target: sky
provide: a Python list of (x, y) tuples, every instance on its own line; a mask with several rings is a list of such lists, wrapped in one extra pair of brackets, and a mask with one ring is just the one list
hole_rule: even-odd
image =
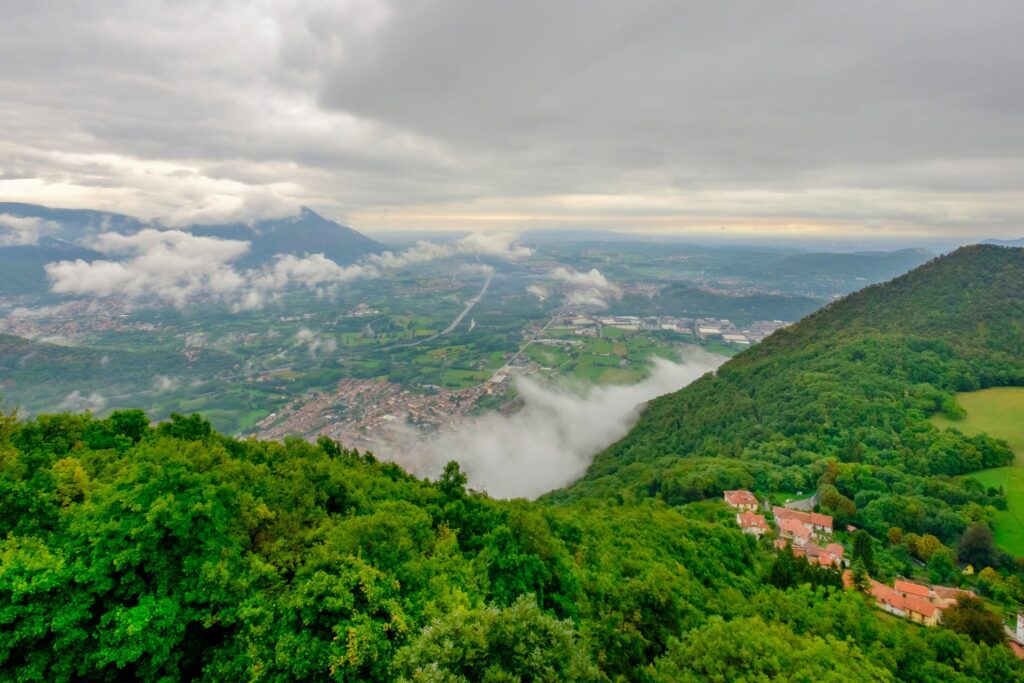
[(163, 221), (167, 226), (284, 216), (304, 205), (362, 231), (601, 229), (661, 235), (882, 240), (1016, 238), (1024, 229), (1024, 2), (626, 2), (313, 0), (59, 2), (0, 0), (0, 200), (115, 211)]

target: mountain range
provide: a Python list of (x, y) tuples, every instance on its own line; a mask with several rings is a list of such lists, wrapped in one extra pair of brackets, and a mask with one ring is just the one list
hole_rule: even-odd
[[(54, 261), (81, 259), (90, 262), (105, 256), (91, 248), (91, 240), (104, 231), (130, 235), (144, 229), (158, 226), (127, 215), (90, 210), (56, 209), (32, 204), (0, 202), (0, 269), (8, 275), (0, 285), (0, 294), (21, 294), (45, 290), (47, 283), (43, 265)], [(384, 251), (384, 246), (359, 232), (323, 217), (304, 206), (297, 215), (254, 222), (190, 226), (182, 229), (195, 235), (250, 242), (250, 248), (237, 262), (242, 266), (258, 266), (269, 262), (279, 254), (301, 255), (319, 253), (340, 264), (353, 263), (368, 254)], [(6, 223), (13, 221), (31, 221), (32, 232), (18, 236)]]

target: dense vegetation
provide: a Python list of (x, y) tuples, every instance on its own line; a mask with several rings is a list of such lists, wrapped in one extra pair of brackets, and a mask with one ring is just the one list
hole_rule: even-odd
[(979, 644), (966, 635), (878, 619), (865, 596), (838, 588), (838, 575), (784, 554), (777, 559), (734, 528), (723, 505), (700, 503), (673, 510), (657, 500), (624, 508), (595, 502), (551, 508), (523, 501), (499, 502), (466, 490), (464, 475), (452, 464), (436, 484), (415, 479), (397, 467), (342, 448), (332, 441), (271, 443), (222, 438), (202, 418), (177, 416), (153, 429), (139, 411), (124, 411), (103, 420), (67, 415), (3, 421), (0, 435), (0, 677), (6, 680), (359, 680), (462, 681), (737, 680), (742, 672), (833, 680), (1024, 681), (1024, 670), (1004, 646)]
[[(581, 483), (550, 496), (555, 502), (597, 497), (639, 498), (655, 496), (673, 505), (719, 495), (723, 489), (745, 487), (764, 492), (821, 492), (821, 506), (842, 524), (852, 523), (870, 531), (878, 540), (899, 534), (934, 537), (951, 548), (972, 522), (989, 522), (1006, 501), (1000, 492), (958, 475), (1009, 463), (1013, 456), (1006, 444), (983, 435), (967, 436), (954, 429), (938, 430), (927, 419), (936, 412), (958, 413), (954, 392), (1003, 385), (1024, 385), (1024, 250), (969, 246), (886, 284), (870, 287), (833, 304), (773, 336), (683, 390), (653, 401), (630, 434), (598, 457)], [(926, 561), (912, 543), (904, 549)]]

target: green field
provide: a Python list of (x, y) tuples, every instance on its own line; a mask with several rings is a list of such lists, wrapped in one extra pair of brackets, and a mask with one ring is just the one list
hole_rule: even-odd
[(490, 375), (490, 372), (459, 369), (447, 369), (442, 372), (441, 379), (446, 389), (453, 390), (458, 390), (472, 387), (487, 379)]
[(957, 401), (967, 414), (964, 419), (954, 420), (942, 415), (933, 416), (932, 421), (939, 428), (955, 427), (969, 436), (985, 432), (993, 437), (1005, 440), (1016, 454), (1016, 462), (1018, 466), (1024, 465), (1024, 387), (1004, 387), (971, 392), (957, 393)]
[(975, 473), (972, 477), (988, 487), (1002, 487), (1007, 497), (1008, 509), (997, 513), (995, 535), (998, 546), (1018, 557), (1024, 556), (1024, 387), (1005, 387), (957, 394), (957, 401), (966, 413), (966, 418), (954, 420), (942, 415), (933, 416), (932, 421), (939, 428), (953, 427), (969, 435), (985, 433), (993, 437), (1005, 440), (1014, 451), (1016, 458), (1014, 466), (995, 468)]
[(1024, 467), (1018, 465), (984, 470), (971, 476), (987, 487), (1002, 487), (1007, 497), (1008, 509), (997, 513), (996, 520), (995, 538), (998, 546), (1017, 557), (1024, 557)]

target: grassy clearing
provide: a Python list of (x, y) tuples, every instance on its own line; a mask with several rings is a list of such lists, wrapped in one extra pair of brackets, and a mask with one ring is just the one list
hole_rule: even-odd
[(1024, 557), (1024, 467), (1017, 465), (986, 470), (970, 475), (987, 487), (1002, 488), (1006, 494), (1008, 509), (997, 513), (995, 520), (995, 539), (998, 546), (1017, 557)]
[(974, 435), (984, 432), (993, 437), (1005, 440), (1016, 453), (1016, 465), (1024, 465), (1024, 387), (1004, 387), (971, 392), (964, 392), (957, 394), (957, 401), (967, 414), (965, 418), (958, 420), (953, 420), (943, 415), (933, 416), (931, 421), (939, 428), (955, 427), (967, 435)]
[(442, 381), (446, 388), (453, 390), (468, 388), (476, 385), (485, 380), (490, 376), (490, 372), (459, 369), (446, 369), (441, 376)]
[(1014, 466), (995, 468), (974, 473), (972, 477), (988, 487), (1002, 487), (1007, 497), (1008, 510), (997, 513), (995, 536), (998, 545), (1006, 551), (1018, 557), (1024, 556), (1024, 387), (1005, 387), (957, 394), (957, 401), (966, 413), (966, 418), (953, 420), (943, 415), (932, 416), (931, 422), (940, 428), (955, 428), (969, 435), (985, 433), (992, 437), (1005, 440), (1014, 451), (1016, 458)]

